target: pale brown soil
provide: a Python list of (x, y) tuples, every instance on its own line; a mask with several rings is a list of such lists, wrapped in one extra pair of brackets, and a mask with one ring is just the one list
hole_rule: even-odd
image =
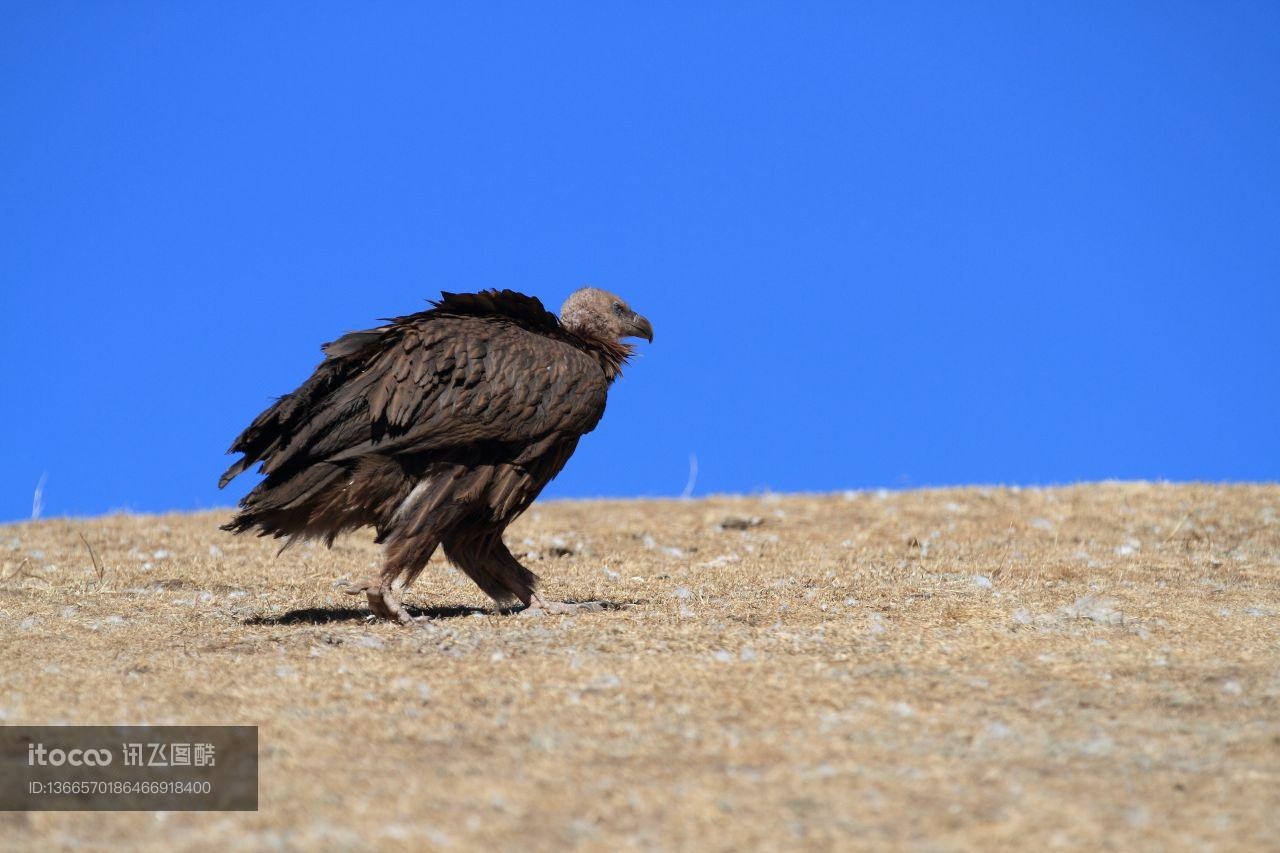
[[(682, 501), (557, 502), (536, 506), (507, 537), (557, 596), (630, 605), (603, 613), (535, 618), (493, 614), (468, 580), (434, 560), (408, 601), (440, 612), (417, 629), (370, 623), (332, 583), (374, 568), (378, 553), (367, 537), (275, 555), (274, 543), (219, 532), (225, 513), (45, 521), (0, 527), (0, 723), (228, 723), (260, 725), (261, 809), (255, 813), (0, 813), (0, 845), (19, 847), (285, 848), (427, 847), (584, 848), (915, 847), (1276, 848), (1280, 829), (1280, 486), (1100, 484), (1056, 489), (967, 489)], [(81, 535), (92, 545), (106, 573), (99, 581)]]

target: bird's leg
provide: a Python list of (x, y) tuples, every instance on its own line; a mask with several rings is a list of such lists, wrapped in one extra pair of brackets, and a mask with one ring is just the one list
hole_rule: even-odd
[(415, 620), (401, 602), (397, 585), (382, 583), (377, 591), (366, 591), (370, 607), (378, 617), (394, 620), (402, 624), (412, 624)]
[(342, 584), (344, 593), (352, 595), (366, 594), (370, 608), (375, 616), (399, 622), (403, 624), (411, 624), (414, 620), (400, 601), (399, 592), (400, 587), (399, 578), (389, 581), (385, 578), (375, 580), (369, 579), (358, 582), (346, 582)]
[(347, 594), (364, 593), (375, 616), (408, 625), (414, 623), (415, 619), (403, 605), (400, 597), (401, 591), (409, 586), (421, 572), (437, 546), (438, 540), (432, 533), (422, 533), (396, 536), (387, 545), (383, 568), (378, 578), (344, 584)]
[(575, 603), (544, 599), (535, 592), (529, 595), (526, 608), (520, 611), (520, 615), (527, 616), (539, 616), (549, 614), (559, 615), (586, 612), (600, 612), (604, 610), (604, 604), (598, 601), (576, 602)]
[(589, 602), (573, 603), (549, 600), (540, 596), (535, 590), (539, 578), (516, 559), (501, 541), (501, 530), (489, 530), (479, 536), (455, 538), (445, 542), (446, 553), (457, 566), (476, 582), (483, 591), (500, 604), (518, 600), (525, 606), (519, 613), (531, 616), (585, 612), (598, 612), (605, 609), (602, 602)]

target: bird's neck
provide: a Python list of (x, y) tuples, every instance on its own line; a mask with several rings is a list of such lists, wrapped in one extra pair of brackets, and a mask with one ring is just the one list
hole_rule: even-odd
[(578, 335), (583, 344), (583, 348), (597, 360), (608, 381), (612, 382), (621, 374), (622, 368), (627, 362), (633, 351), (633, 347), (627, 344), (586, 333)]

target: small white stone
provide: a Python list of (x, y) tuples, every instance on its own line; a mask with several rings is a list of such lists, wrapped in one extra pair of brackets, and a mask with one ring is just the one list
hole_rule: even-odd
[(987, 722), (984, 727), (983, 734), (986, 738), (995, 740), (1007, 738), (1012, 734), (1011, 728), (1000, 721), (993, 720)]
[(1112, 738), (1103, 733), (1099, 733), (1089, 741), (1081, 744), (1080, 748), (1081, 752), (1087, 755), (1099, 757), (1108, 755), (1112, 753), (1114, 749), (1114, 742)]
[(591, 681), (587, 688), (588, 690), (595, 691), (613, 690), (621, 687), (622, 681), (616, 674), (608, 673), (601, 676)]
[(1141, 548), (1141, 541), (1131, 538), (1124, 543), (1114, 549), (1114, 553), (1118, 556), (1130, 556), (1137, 553)]

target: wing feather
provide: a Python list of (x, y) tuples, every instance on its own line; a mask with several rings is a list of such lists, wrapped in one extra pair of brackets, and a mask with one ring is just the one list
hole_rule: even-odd
[(223, 474), (223, 484), (259, 460), (266, 474), (324, 462), (344, 462), (372, 453), (386, 455), (443, 454), (483, 443), (510, 446), (513, 453), (552, 434), (580, 435), (594, 428), (604, 411), (608, 383), (597, 361), (556, 331), (553, 317), (542, 310), (539, 302), (516, 303), (509, 313), (480, 313), (501, 306), (502, 293), (477, 300), (448, 295), (435, 310), (393, 320), (389, 325), (346, 335), (325, 347), (327, 358), (297, 391), (284, 397), (256, 419), (231, 448), (246, 455)]

